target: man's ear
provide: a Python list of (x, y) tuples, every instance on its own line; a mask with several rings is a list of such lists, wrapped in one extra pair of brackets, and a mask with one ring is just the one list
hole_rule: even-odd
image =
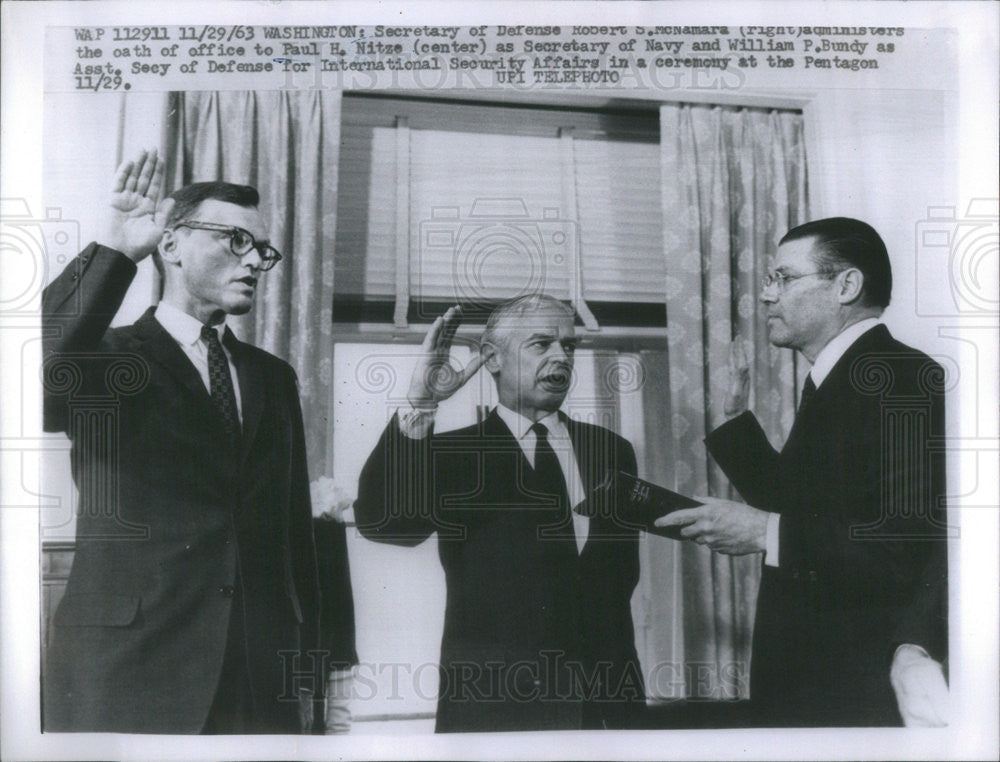
[(858, 268), (848, 268), (839, 275), (838, 301), (842, 304), (851, 304), (859, 300), (862, 296), (864, 279), (863, 273)]
[(163, 261), (173, 264), (178, 264), (180, 260), (177, 244), (176, 232), (172, 229), (165, 229), (157, 248), (158, 253)]
[(500, 362), (498, 356), (497, 347), (491, 342), (483, 342), (480, 347), (480, 354), (484, 361), (484, 366), (490, 374), (494, 374), (498, 372), (500, 368)]

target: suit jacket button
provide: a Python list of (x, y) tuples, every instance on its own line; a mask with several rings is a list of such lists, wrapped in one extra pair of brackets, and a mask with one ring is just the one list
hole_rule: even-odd
[(817, 574), (815, 570), (810, 570), (808, 573), (808, 577), (810, 582), (816, 582), (817, 580)]
[(225, 597), (230, 598), (234, 597), (235, 593), (235, 587), (231, 585), (225, 585), (219, 588), (219, 592)]
[(800, 575), (798, 570), (797, 568), (792, 570), (792, 577), (794, 580), (798, 580)]

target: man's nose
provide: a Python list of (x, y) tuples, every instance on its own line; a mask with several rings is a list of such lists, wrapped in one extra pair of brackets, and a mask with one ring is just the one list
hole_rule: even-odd
[(241, 257), (241, 264), (248, 266), (255, 270), (259, 270), (263, 260), (259, 252), (256, 248), (251, 248), (248, 252)]
[(549, 358), (555, 360), (560, 360), (566, 363), (572, 362), (572, 357), (565, 347), (560, 342), (552, 342), (549, 349)]
[(770, 304), (776, 302), (778, 297), (777, 285), (773, 283), (772, 285), (763, 287), (760, 292), (759, 299), (763, 304)]

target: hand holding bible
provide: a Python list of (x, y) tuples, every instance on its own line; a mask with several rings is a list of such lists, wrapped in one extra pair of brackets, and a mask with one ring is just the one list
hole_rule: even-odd
[(731, 555), (742, 555), (757, 552), (763, 552), (766, 548), (767, 512), (738, 502), (711, 497), (693, 496), (704, 505), (675, 511), (655, 521), (657, 527), (679, 527), (682, 537), (710, 547), (714, 551)]

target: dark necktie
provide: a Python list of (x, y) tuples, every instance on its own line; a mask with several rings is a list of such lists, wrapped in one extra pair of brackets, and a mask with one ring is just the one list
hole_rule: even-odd
[[(560, 516), (567, 517), (573, 515), (568, 512), (570, 502), (566, 479), (557, 456), (548, 439), (548, 430), (544, 423), (536, 422), (530, 427), (536, 436), (534, 468), (540, 489), (544, 494), (557, 497)], [(586, 525), (577, 527), (575, 517), (569, 528), (575, 540), (577, 552), (581, 554), (588, 532)]]
[(222, 416), (227, 434), (236, 442), (240, 437), (241, 429), (229, 364), (216, 330), (205, 324), (201, 330), (201, 338), (206, 344), (208, 351), (207, 355), (210, 383), (210, 394), (214, 404)]
[(568, 505), (569, 501), (567, 486), (558, 458), (547, 438), (548, 430), (542, 422), (537, 422), (532, 425), (531, 429), (536, 435), (534, 470), (540, 481), (546, 494), (558, 496), (560, 503), (560, 507)]
[(816, 387), (810, 372), (810, 374), (808, 374), (800, 395), (800, 400), (796, 416), (801, 416), (803, 411), (804, 411), (816, 393)]

